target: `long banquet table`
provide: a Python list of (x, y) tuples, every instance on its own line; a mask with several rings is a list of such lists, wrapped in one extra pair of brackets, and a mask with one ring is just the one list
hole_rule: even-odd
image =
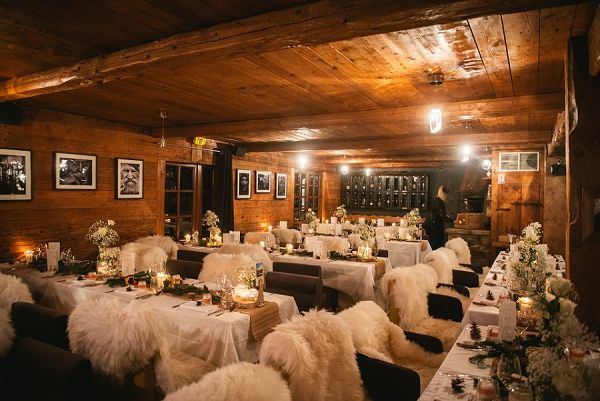
[[(56, 276), (45, 278), (38, 271), (31, 269), (12, 269), (5, 272), (20, 277), (29, 285), (37, 302), (65, 313), (70, 313), (77, 304), (83, 301), (103, 297), (111, 297), (125, 303), (132, 302), (141, 302), (151, 305), (157, 312), (156, 318), (165, 324), (168, 338), (168, 343), (172, 350), (180, 351), (205, 360), (218, 367), (241, 361), (257, 362), (260, 342), (255, 342), (249, 337), (250, 315), (234, 312), (228, 312), (218, 316), (207, 316), (202, 313), (176, 306), (187, 300), (164, 294), (143, 299), (133, 299), (120, 294), (105, 284), (86, 287), (79, 286), (66, 280), (66, 276)], [(265, 300), (277, 303), (282, 323), (300, 314), (293, 297), (277, 294), (265, 293)]]

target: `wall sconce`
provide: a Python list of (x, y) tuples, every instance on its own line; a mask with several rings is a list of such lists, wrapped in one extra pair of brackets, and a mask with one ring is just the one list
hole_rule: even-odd
[(345, 165), (345, 164), (341, 166), (340, 169), (341, 174), (346, 175), (348, 174), (349, 170), (349, 169), (348, 165)]
[(298, 165), (300, 169), (306, 169), (308, 163), (308, 159), (306, 156), (302, 155), (300, 155), (297, 160)]
[(492, 165), (491, 160), (487, 159), (486, 159), (482, 161), (482, 167), (485, 171), (489, 171)]

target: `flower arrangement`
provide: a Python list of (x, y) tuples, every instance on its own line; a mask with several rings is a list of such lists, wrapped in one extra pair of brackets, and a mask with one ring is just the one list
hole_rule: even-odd
[(375, 237), (375, 228), (370, 224), (359, 224), (354, 228), (353, 232), (356, 234), (360, 237), (362, 241), (367, 242), (371, 239)]
[(108, 247), (104, 248), (101, 248), (98, 259), (105, 262), (110, 266), (112, 266), (118, 262), (121, 256), (121, 252), (119, 247)]
[(216, 213), (210, 210), (207, 210), (204, 215), (202, 221), (204, 226), (209, 227), (217, 227), (220, 222), (219, 218)]
[(544, 293), (546, 278), (551, 274), (548, 270), (547, 255), (547, 248), (538, 246), (521, 238), (516, 245), (516, 249), (511, 251), (509, 260), (507, 264), (507, 270), (511, 291), (519, 293), (533, 295), (540, 295)]
[(191, 236), (191, 244), (195, 246), (199, 246), (200, 244), (200, 235), (199, 231), (194, 231)]
[(405, 215), (406, 219), (407, 217), (409, 232), (413, 236), (417, 234), (419, 224), (421, 224), (421, 219), (420, 212), (418, 208), (415, 208)]
[(522, 239), (527, 242), (534, 245), (538, 245), (541, 240), (543, 231), (542, 230), (542, 225), (538, 222), (532, 222), (523, 229), (522, 234)]
[(342, 223), (345, 221), (347, 214), (347, 212), (344, 204), (342, 204), (337, 207), (333, 214), (337, 218), (340, 223)]
[(239, 266), (236, 270), (238, 276), (238, 280), (246, 284), (248, 288), (254, 288), (256, 281), (256, 266), (248, 264), (249, 265), (243, 265)]
[(114, 230), (115, 222), (112, 220), (106, 220), (108, 221), (99, 220), (89, 227), (86, 239), (90, 242), (96, 245), (100, 248), (105, 248), (115, 244), (119, 241), (119, 236), (115, 229)]
[(308, 208), (305, 215), (310, 228), (314, 230), (316, 227), (319, 221), (317, 217), (315, 212), (310, 208)]
[(536, 399), (569, 400), (593, 400), (600, 392), (600, 372), (583, 363), (580, 358), (570, 355), (578, 351), (580, 355), (587, 349), (598, 347), (598, 338), (591, 334), (586, 327), (574, 316), (577, 295), (571, 282), (560, 277), (549, 282), (548, 294), (535, 298), (534, 307), (540, 316), (541, 347), (529, 348), (527, 352), (529, 363), (530, 382), (534, 388), (537, 395)]

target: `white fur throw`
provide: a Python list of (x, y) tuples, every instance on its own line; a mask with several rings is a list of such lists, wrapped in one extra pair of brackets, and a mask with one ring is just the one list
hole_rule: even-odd
[(445, 253), (445, 254), (450, 262), (452, 269), (457, 268), (455, 267), (459, 266), (459, 262), (456, 253), (451, 249), (443, 247), (439, 248), (438, 248), (441, 252)]
[(259, 245), (261, 241), (264, 241), (267, 248), (271, 248), (275, 244), (277, 244), (277, 241), (274, 235), (270, 232), (247, 232), (244, 236), (244, 244), (255, 244)]
[(34, 303), (29, 288), (20, 278), (10, 275), (4, 274), (0, 274), (0, 308), (6, 309), (10, 312), (13, 302), (25, 302)]
[(203, 267), (199, 275), (198, 279), (207, 282), (216, 282), (223, 274), (227, 275), (234, 285), (238, 283), (238, 274), (237, 269), (246, 266), (255, 266), (256, 262), (248, 255), (238, 254), (213, 253), (206, 256), (203, 261)]
[(439, 248), (427, 254), (424, 259), (424, 262), (434, 268), (439, 278), (439, 282), (443, 283), (447, 283), (451, 284), (453, 282), (452, 273), (453, 267), (451, 262), (448, 257), (447, 253), (441, 248)]
[(10, 314), (10, 309), (6, 308), (0, 307), (0, 358), (4, 358), (8, 353), (12, 345), (15, 336), (15, 332), (13, 327), (11, 323)]
[(249, 244), (245, 243), (243, 244), (230, 244), (224, 245), (219, 249), (218, 253), (227, 254), (240, 254), (249, 256), (255, 262), (263, 262), (263, 267), (265, 272), (272, 271), (273, 262), (270, 258), (268, 253), (259, 245), (255, 244)]
[(339, 253), (345, 253), (349, 249), (350, 245), (347, 239), (339, 237), (325, 236), (315, 236), (311, 237), (305, 237), (305, 244), (307, 251), (313, 251), (314, 247), (314, 243), (319, 241), (325, 244), (326, 251), (328, 252), (335, 251)]
[(299, 230), (293, 229), (289, 229), (273, 228), (271, 232), (279, 243), (298, 243), (298, 244), (302, 242), (302, 236)]
[(144, 271), (159, 265), (165, 264), (168, 258), (167, 254), (161, 247), (136, 242), (132, 242), (121, 246), (121, 252), (123, 253), (128, 252), (136, 254), (135, 261), (135, 265), (136, 271)]
[(176, 242), (170, 237), (166, 236), (155, 235), (139, 238), (134, 242), (139, 243), (150, 245), (157, 246), (163, 250), (167, 254), (169, 259), (177, 259), (178, 246)]
[(459, 237), (454, 238), (446, 242), (445, 247), (454, 251), (458, 259), (459, 263), (466, 264), (471, 264), (471, 255), (469, 247), (467, 242), (463, 239)]
[(309, 401), (313, 400), (328, 401), (363, 401), (364, 393), (356, 359), (350, 330), (343, 321), (329, 312), (312, 310), (301, 317), (294, 317), (291, 321), (277, 326), (274, 331), (265, 337), (259, 353), (261, 363), (271, 366), (282, 373), (288, 381), (294, 401)]
[[(358, 234), (348, 234), (348, 240), (352, 249), (358, 249), (363, 243), (363, 241)], [(375, 236), (368, 241), (368, 245), (369, 247), (373, 247), (376, 241), (376, 240)]]
[(266, 366), (252, 364), (247, 362), (241, 362), (224, 367), (206, 375), (201, 381), (187, 386), (173, 393), (167, 395), (164, 401), (231, 401), (235, 400), (258, 401), (291, 401), (290, 391), (285, 381), (278, 372)]
[(426, 387), (445, 357), (445, 354), (434, 354), (426, 351), (418, 345), (407, 340), (402, 329), (389, 320), (384, 310), (372, 301), (363, 301), (341, 312), (337, 315), (347, 323), (352, 333), (353, 341), (357, 351), (371, 357), (404, 366), (417, 371), (420, 377), (422, 390)]

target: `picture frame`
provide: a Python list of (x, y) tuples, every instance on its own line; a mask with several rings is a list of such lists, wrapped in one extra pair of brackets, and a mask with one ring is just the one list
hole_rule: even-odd
[(236, 199), (250, 199), (251, 195), (251, 179), (252, 171), (248, 170), (238, 169), (236, 172)]
[(582, 239), (586, 242), (600, 242), (600, 190), (593, 190), (582, 188)]
[(287, 174), (281, 173), (276, 173), (275, 186), (275, 199), (286, 199), (287, 197)]
[(97, 186), (97, 170), (96, 155), (56, 152), (54, 152), (54, 189), (59, 190), (96, 190)]
[(256, 193), (271, 193), (271, 171), (256, 171), (256, 175), (255, 190)]
[(0, 148), (0, 200), (32, 200), (32, 181), (31, 158), (31, 150), (25, 150), (5, 148)]
[(115, 190), (115, 199), (142, 199), (144, 196), (144, 161), (139, 159), (134, 159), (116, 158), (115, 177), (115, 181), (116, 185)]

